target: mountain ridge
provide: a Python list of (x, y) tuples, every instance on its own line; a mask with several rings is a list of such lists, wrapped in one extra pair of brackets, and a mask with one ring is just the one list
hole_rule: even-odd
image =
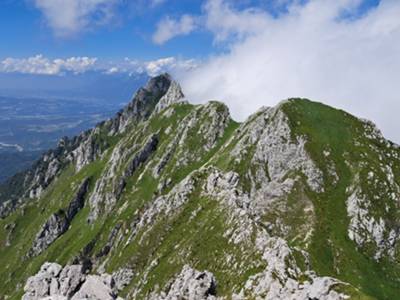
[[(0, 293), (17, 299), (23, 295), (25, 300), (49, 296), (77, 299), (91, 292), (94, 285), (104, 292), (99, 299), (115, 299), (117, 295), (129, 299), (171, 299), (175, 296), (194, 299), (395, 299), (400, 289), (397, 278), (400, 273), (399, 250), (400, 149), (394, 144), (385, 140), (373, 124), (322, 104), (303, 99), (286, 100), (271, 108), (263, 107), (241, 124), (231, 120), (228, 108), (218, 101), (194, 106), (187, 102), (178, 84), (168, 75), (164, 74), (150, 80), (144, 88), (138, 90), (132, 102), (115, 117), (76, 138), (61, 141), (59, 147), (42, 158), (43, 165), (23, 180), (25, 184), (8, 209), (3, 209), (0, 231), (4, 282), (0, 284)], [(64, 285), (65, 278), (78, 281), (81, 288)], [(26, 266), (22, 269), (17, 262), (22, 258)], [(43, 264), (49, 260), (58, 264)]]

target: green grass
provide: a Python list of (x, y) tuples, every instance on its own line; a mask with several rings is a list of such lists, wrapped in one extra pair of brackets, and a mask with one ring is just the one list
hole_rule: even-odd
[[(20, 299), (22, 289), (15, 294), (15, 287), (19, 282), (23, 286), (28, 276), (37, 272), (42, 264), (46, 261), (53, 261), (64, 264), (74, 257), (78, 252), (96, 233), (96, 227), (92, 228), (88, 226), (86, 220), (88, 211), (88, 207), (86, 207), (76, 215), (69, 230), (62, 237), (58, 239), (42, 254), (37, 257), (29, 259), (25, 257), (31, 246), (36, 235), (40, 228), (50, 216), (54, 212), (67, 206), (74, 196), (81, 182), (87, 177), (92, 177), (90, 188), (93, 188), (95, 180), (99, 176), (104, 165), (103, 161), (98, 161), (87, 166), (75, 175), (72, 166), (68, 167), (61, 175), (60, 178), (49, 187), (42, 198), (31, 203), (4, 219), (0, 221), (0, 228), (4, 228), (5, 224), (16, 223), (16, 229), (11, 240), (12, 246), (6, 248), (4, 244), (0, 249), (0, 264), (2, 267), (0, 270), (0, 295), (13, 295), (12, 299)], [(3, 239), (4, 231), (1, 237)]]
[[(158, 264), (148, 273), (147, 282), (141, 285), (141, 293), (138, 299), (142, 299), (147, 293), (158, 287), (162, 288), (175, 274), (179, 273), (185, 263), (189, 263), (192, 267), (202, 270), (210, 270), (218, 279), (218, 295), (226, 295), (234, 290), (238, 291), (249, 276), (262, 270), (266, 265), (256, 265), (256, 261), (261, 259), (253, 248), (240, 249), (228, 242), (228, 237), (223, 236), (227, 228), (224, 210), (219, 206), (218, 202), (213, 199), (202, 197), (195, 191), (190, 195), (187, 203), (177, 211), (172, 217), (160, 216), (152, 227), (146, 228), (139, 232), (132, 243), (126, 248), (122, 249), (120, 255), (115, 255), (110, 262), (110, 271), (127, 263), (131, 265), (133, 269), (140, 272), (131, 286), (141, 284), (140, 282), (153, 260), (158, 259)], [(226, 255), (233, 255), (233, 261), (241, 262), (235, 270), (226, 260)], [(201, 181), (195, 185), (201, 186)]]
[[(361, 146), (355, 146), (354, 141), (359, 140), (364, 129), (362, 123), (356, 118), (342, 111), (317, 103), (302, 99), (297, 99), (284, 104), (283, 109), (289, 118), (294, 137), (300, 135), (305, 135), (307, 139), (306, 147), (312, 158), (323, 172), (325, 180), (325, 193), (319, 194), (308, 191), (309, 197), (313, 199), (316, 212), (316, 224), (312, 242), (309, 248), (312, 260), (312, 266), (320, 275), (329, 275), (350, 283), (366, 294), (377, 299), (395, 299), (399, 296), (400, 284), (394, 279), (399, 277), (399, 267), (385, 262), (378, 263), (371, 258), (371, 253), (368, 255), (356, 250), (356, 245), (347, 236), (348, 221), (345, 201), (347, 200), (346, 188), (350, 186), (354, 179), (354, 171), (346, 164), (345, 160), (355, 163), (361, 160), (361, 153), (371, 154), (367, 143)], [(331, 152), (329, 157), (333, 162), (340, 179), (335, 185), (327, 170), (327, 159), (323, 154), (324, 149)], [(372, 153), (369, 158), (373, 161), (374, 157)]]
[[(132, 284), (123, 291), (122, 296), (126, 296), (134, 285), (140, 287), (139, 300), (154, 289), (162, 289), (186, 262), (193, 268), (212, 271), (218, 280), (218, 296), (224, 296), (239, 291), (249, 276), (263, 270), (266, 266), (252, 244), (232, 245), (224, 235), (231, 224), (227, 224), (227, 209), (216, 200), (205, 196), (200, 191), (205, 182), (206, 172), (195, 171), (204, 166), (215, 166), (224, 171), (234, 170), (240, 174), (240, 185), (246, 193), (250, 191), (251, 183), (247, 173), (255, 172), (256, 168), (251, 160), (255, 150), (255, 145), (247, 145), (246, 158), (237, 164), (230, 153), (246, 132), (237, 130), (240, 124), (228, 119), (224, 132), (212, 149), (204, 150), (205, 138), (199, 131), (200, 127), (211, 122), (211, 116), (204, 113), (205, 106), (185, 104), (174, 104), (172, 115), (166, 116), (163, 111), (150, 118), (148, 122), (136, 124), (121, 136), (109, 137), (104, 127), (97, 135), (96, 142), (109, 149), (103, 158), (91, 163), (76, 174), (72, 166), (67, 167), (60, 176), (47, 190), (42, 199), (32, 202), (0, 222), (0, 295), (12, 295), (11, 299), (20, 299), (22, 291), (16, 289), (17, 284), (24, 284), (28, 276), (37, 272), (43, 262), (54, 261), (63, 264), (69, 263), (89, 242), (96, 241), (90, 255), (95, 255), (106, 243), (111, 231), (117, 224), (121, 224), (121, 241), (115, 245), (106, 264), (107, 272), (112, 272), (123, 266), (131, 266), (137, 274)], [(356, 174), (360, 174), (360, 185), (367, 194), (381, 193), (384, 203), (388, 202), (386, 189), (369, 185), (366, 180), (369, 173), (358, 164), (368, 159), (368, 167), (377, 169), (376, 173), (381, 181), (385, 180), (385, 174), (379, 170), (379, 158), (377, 151), (383, 151), (387, 147), (378, 141), (370, 141), (361, 136), (366, 129), (358, 119), (342, 111), (303, 99), (283, 103), (282, 109), (288, 115), (294, 139), (300, 135), (307, 137), (306, 150), (324, 174), (325, 193), (317, 194), (306, 188), (303, 180), (297, 183), (292, 193), (283, 200), (287, 213), (272, 209), (263, 217), (263, 221), (272, 222), (278, 218), (295, 229), (286, 236), (291, 247), (306, 248), (303, 238), (310, 223), (315, 230), (307, 250), (311, 256), (312, 268), (320, 275), (333, 276), (351, 284), (345, 291), (354, 299), (397, 299), (400, 285), (396, 278), (400, 278), (399, 262), (394, 263), (386, 260), (376, 262), (370, 257), (375, 250), (372, 244), (358, 251), (355, 244), (347, 236), (348, 219), (346, 209), (347, 189), (354, 181)], [(123, 151), (133, 151), (118, 166), (115, 179), (123, 173), (128, 163), (144, 144), (149, 136), (157, 133), (160, 141), (157, 150), (127, 181), (126, 188), (110, 214), (104, 214), (92, 225), (86, 223), (90, 208), (86, 205), (75, 217), (69, 230), (38, 257), (21, 261), (29, 249), (38, 230), (48, 217), (58, 209), (67, 207), (80, 184), (87, 177), (91, 178), (90, 190), (109, 167), (107, 163), (113, 149), (120, 145)], [(196, 181), (196, 189), (189, 197), (184, 205), (169, 216), (160, 215), (152, 226), (146, 227), (139, 231), (130, 244), (126, 245), (133, 221), (156, 197), (169, 192), (173, 186), (192, 173)], [(191, 117), (197, 117), (197, 122), (188, 132), (187, 139), (178, 145), (159, 177), (153, 177), (152, 171), (177, 135), (180, 124)], [(377, 216), (385, 214), (388, 222), (395, 224), (400, 217), (393, 206), (388, 213), (379, 201), (373, 201), (372, 206)], [(16, 224), (11, 247), (5, 247), (7, 232), (4, 227), (11, 222)], [(218, 113), (225, 113), (226, 108), (222, 103), (212, 102), (207, 108)], [(293, 255), (302, 270), (307, 269), (301, 251), (295, 250)], [(304, 208), (310, 201), (314, 204), (315, 218), (303, 215)], [(172, 184), (165, 191), (158, 191), (159, 182), (167, 178), (172, 178)], [(339, 176), (338, 183), (330, 176), (327, 162), (333, 164)], [(177, 162), (186, 152), (190, 153), (187, 164), (177, 167)], [(392, 167), (397, 181), (400, 176), (400, 166), (396, 165)], [(159, 263), (153, 268), (148, 268), (155, 258)], [(111, 191), (113, 183), (111, 179), (106, 191)], [(322, 153), (327, 150), (331, 153), (327, 159)], [(146, 283), (140, 281), (148, 271)], [(232, 256), (232, 263), (225, 260), (228, 255)], [(391, 162), (389, 157), (384, 156), (385, 163)], [(280, 232), (273, 232), (274, 235), (285, 235)], [(98, 263), (105, 262), (103, 257)]]

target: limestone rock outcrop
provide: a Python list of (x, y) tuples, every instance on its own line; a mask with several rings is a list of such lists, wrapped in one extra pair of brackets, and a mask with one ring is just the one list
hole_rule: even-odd
[(83, 273), (83, 267), (80, 265), (68, 265), (64, 267), (56, 263), (47, 263), (43, 264), (39, 272), (35, 275), (29, 278), (24, 288), (25, 293), (21, 300), (41, 300), (45, 299), (72, 300), (81, 300), (85, 299), (100, 300), (112, 300), (117, 299), (117, 291), (113, 277), (107, 274), (97, 275), (90, 275)]
[(213, 300), (218, 299), (214, 296), (216, 295), (217, 283), (215, 278), (213, 274), (207, 271), (201, 272), (194, 269), (187, 265), (185, 265), (179, 275), (175, 279), (169, 287), (160, 295), (151, 296), (148, 300), (173, 300), (177, 299), (198, 300)]

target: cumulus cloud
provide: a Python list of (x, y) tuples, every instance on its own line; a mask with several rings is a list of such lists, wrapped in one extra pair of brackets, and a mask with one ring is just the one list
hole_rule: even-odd
[(169, 40), (177, 36), (182, 35), (186, 35), (192, 32), (196, 27), (196, 18), (192, 16), (188, 15), (183, 15), (180, 19), (176, 20), (169, 17), (164, 18), (157, 24), (157, 28), (155, 33), (154, 33), (152, 38), (154, 43), (159, 44), (163, 44)]
[(72, 57), (65, 59), (57, 59), (51, 60), (41, 55), (37, 55), (32, 57), (19, 59), (17, 58), (7, 58), (0, 62), (0, 72), (14, 72), (28, 74), (51, 75), (57, 75), (61, 74), (66, 71), (72, 72), (77, 74), (85, 72), (90, 69), (96, 64), (97, 58), (83, 57)]
[(202, 102), (212, 99), (217, 99), (227, 103), (236, 119), (242, 120), (261, 106), (271, 106), (288, 97), (305, 97), (345, 109), (359, 116), (366, 117), (375, 121), (388, 137), (400, 143), (400, 133), (397, 122), (400, 109), (399, 75), (400, 65), (400, 0), (382, 0), (378, 6), (361, 15), (357, 9), (362, 0), (311, 0), (303, 4), (293, 0), (288, 6), (286, 13), (277, 17), (259, 9), (237, 10), (229, 2), (220, 0), (208, 0), (205, 6), (205, 26), (214, 34), (216, 42), (225, 41), (228, 51), (213, 57), (197, 68), (180, 75), (181, 80), (187, 96), (196, 102)]
[(197, 61), (193, 59), (178, 59), (174, 57), (164, 57), (166, 58), (155, 59), (157, 60), (142, 61), (132, 60), (126, 57), (124, 61), (119, 67), (119, 71), (127, 73), (146, 73), (150, 76), (155, 76), (161, 73), (167, 72), (174, 73), (184, 73), (196, 68), (198, 65)]
[(35, 6), (40, 10), (41, 10), (48, 24), (53, 30), (56, 35), (61, 36), (67, 36), (75, 34), (83, 30), (84, 31), (92, 28), (92, 27), (106, 24), (113, 18), (116, 5), (121, 1), (119, 0), (40, 0), (34, 0)]

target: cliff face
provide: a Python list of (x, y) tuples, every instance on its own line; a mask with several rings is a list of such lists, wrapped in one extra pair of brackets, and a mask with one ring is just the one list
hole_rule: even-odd
[(400, 246), (400, 151), (397, 146), (385, 140), (373, 124), (322, 104), (302, 99), (287, 100), (272, 108), (262, 108), (240, 125), (233, 121), (226, 106), (218, 101), (196, 106), (186, 102), (179, 86), (168, 74), (153, 79), (137, 92), (132, 102), (114, 118), (75, 138), (62, 140), (59, 147), (45, 155), (32, 170), (13, 179), (2, 190), (14, 188), (17, 192), (7, 195), (3, 194), (2, 219), (0, 223), (0, 278), (0, 299), (38, 299), (49, 297), (64, 299), (84, 299), (90, 296), (101, 299), (234, 299), (395, 299), (400, 292)]

